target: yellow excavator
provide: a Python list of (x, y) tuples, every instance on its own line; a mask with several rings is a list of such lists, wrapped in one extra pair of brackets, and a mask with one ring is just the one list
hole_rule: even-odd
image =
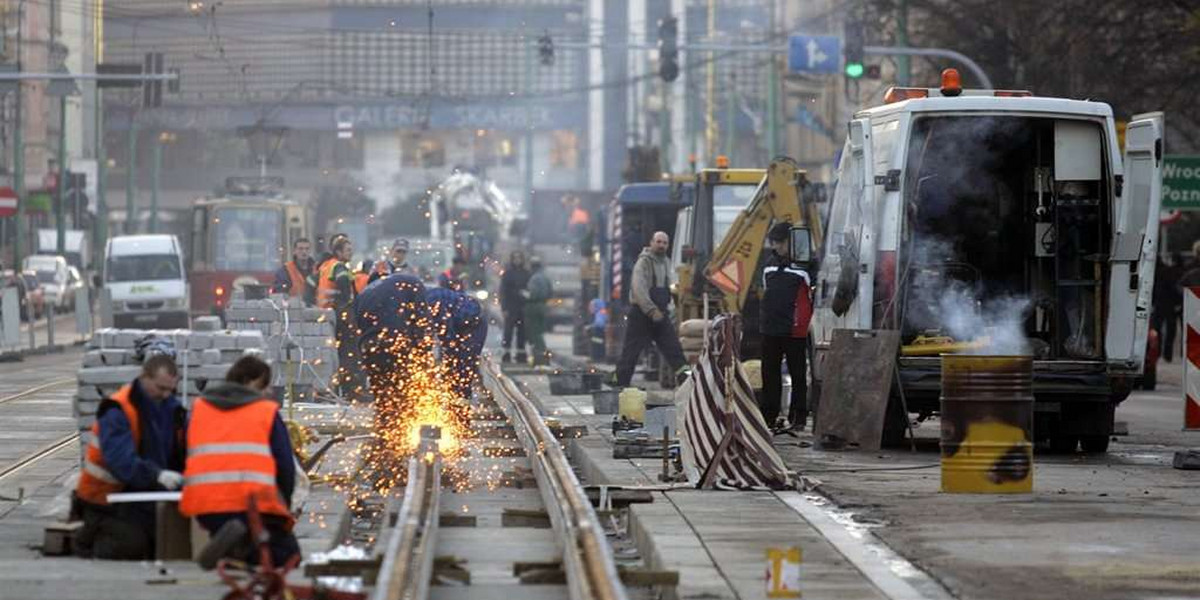
[[(766, 169), (703, 169), (695, 175), (695, 203), (690, 209), (690, 220), (677, 243), (683, 244), (677, 269), (676, 312), (679, 324), (690, 319), (708, 319), (720, 313), (736, 313), (744, 316), (743, 356), (756, 356), (759, 343), (757, 332), (757, 294), (750, 294), (761, 286), (757, 272), (771, 224), (784, 221), (809, 228), (815, 254), (822, 244), (823, 236), (818, 206), (803, 193), (807, 183), (804, 171), (790, 158), (775, 159)], [(695, 273), (703, 273), (704, 278), (696, 278)]]

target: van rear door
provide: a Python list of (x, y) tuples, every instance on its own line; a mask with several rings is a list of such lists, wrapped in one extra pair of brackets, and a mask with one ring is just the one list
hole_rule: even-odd
[(1110, 256), (1109, 307), (1106, 331), (1105, 350), (1110, 371), (1140, 373), (1144, 360), (1149, 323), (1157, 248), (1161, 202), (1162, 154), (1162, 115), (1158, 114), (1137, 116), (1127, 127), (1125, 137), (1124, 173), (1123, 190), (1118, 200)]
[(851, 120), (848, 139), (844, 147), (826, 233), (825, 254), (818, 277), (816, 311), (813, 326), (815, 343), (825, 346), (831, 342), (833, 329), (869, 329), (872, 325), (872, 306), (876, 250), (875, 193), (870, 123), (867, 118)]

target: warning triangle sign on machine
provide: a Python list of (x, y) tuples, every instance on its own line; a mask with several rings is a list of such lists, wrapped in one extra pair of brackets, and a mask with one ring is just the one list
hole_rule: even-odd
[(743, 284), (743, 271), (741, 262), (730, 260), (725, 263), (710, 276), (710, 280), (725, 293), (734, 294), (739, 292)]

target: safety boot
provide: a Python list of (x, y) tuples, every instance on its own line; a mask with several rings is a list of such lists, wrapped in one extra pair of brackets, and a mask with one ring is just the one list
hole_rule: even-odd
[(502, 364), (508, 364), (512, 362), (512, 357), (509, 351), (505, 351), (502, 355), (501, 360)]
[(524, 351), (520, 351), (516, 353), (516, 363), (523, 365), (528, 365), (528, 354)]

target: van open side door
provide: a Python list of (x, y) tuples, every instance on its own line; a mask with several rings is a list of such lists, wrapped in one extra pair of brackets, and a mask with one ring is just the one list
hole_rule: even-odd
[(1163, 141), (1162, 113), (1138, 116), (1126, 127), (1123, 181), (1117, 183), (1120, 194), (1117, 203), (1110, 257), (1109, 306), (1106, 328), (1105, 350), (1110, 372), (1141, 373), (1145, 356), (1158, 244), (1161, 192)]

